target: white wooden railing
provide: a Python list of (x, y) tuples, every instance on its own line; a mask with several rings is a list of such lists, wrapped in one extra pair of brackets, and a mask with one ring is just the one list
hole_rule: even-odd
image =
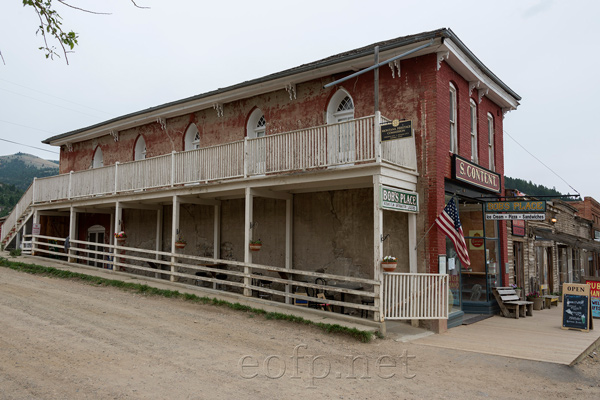
[[(20, 229), (19, 222), (23, 217), (24, 218), (29, 209), (29, 207), (32, 203), (34, 194), (35, 180), (25, 192), (2, 225), (0, 235), (0, 243), (5, 244), (15, 236), (18, 227)], [(26, 221), (21, 221), (22, 223)]]
[[(219, 145), (193, 150), (168, 154), (137, 161), (122, 163), (34, 180), (33, 189), (24, 196), (19, 203), (21, 212), (32, 204), (113, 194), (219, 180), (285, 172), (315, 169), (333, 166), (381, 160), (416, 171), (416, 154), (414, 138), (386, 141), (379, 147), (377, 117), (370, 116), (339, 123), (320, 126)], [(2, 229), (2, 240), (6, 237), (8, 231), (16, 226), (18, 219), (15, 213), (20, 210), (13, 210)]]
[[(198, 286), (204, 284), (230, 292), (263, 298), (276, 302), (294, 304), (294, 300), (301, 302), (303, 306), (312, 306), (318, 309), (323, 302), (334, 312), (340, 311), (343, 306), (347, 312), (351, 309), (367, 311), (378, 317), (376, 306), (365, 304), (364, 298), (374, 299), (379, 297), (379, 283), (375, 280), (276, 267), (272, 266), (183, 254), (180, 250), (176, 252), (167, 252), (74, 240), (70, 240), (70, 248), (68, 254), (64, 252), (65, 238), (32, 235), (32, 251), (37, 255), (43, 255), (57, 258), (86, 265), (91, 264), (98, 267), (136, 276), (144, 275), (149, 278), (168, 280)], [(326, 295), (326, 300), (318, 299), (314, 295), (317, 291)], [(221, 270), (208, 265), (221, 264), (225, 267)], [(221, 280), (218, 274), (223, 274), (227, 277)], [(261, 280), (270, 284), (260, 284)]]
[(392, 320), (415, 319), (448, 319), (448, 274), (394, 273), (383, 273), (383, 302), (382, 306), (385, 319)]

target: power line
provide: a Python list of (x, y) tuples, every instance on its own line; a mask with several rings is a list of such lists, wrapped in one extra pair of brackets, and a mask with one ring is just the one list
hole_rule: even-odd
[(19, 145), (32, 148), (43, 151), (49, 152), (55, 154), (60, 154), (60, 153), (53, 151), (37, 147), (20, 143), (5, 139), (0, 138), (0, 141), (3, 141)]
[(566, 184), (580, 196), (580, 195), (579, 191), (574, 188), (564, 179), (553, 170), (534, 155), (529, 151), (514, 138), (505, 130), (504, 129), (504, 134), (511, 138), (511, 139), (525, 151), (536, 160), (550, 171), (560, 179)]
[(55, 135), (56, 133), (41, 129), (28, 126), (11, 122), (3, 120), (0, 120), (0, 122), (2, 122), (10, 124), (17, 126), (24, 127), (30, 129), (36, 130), (48, 133)]

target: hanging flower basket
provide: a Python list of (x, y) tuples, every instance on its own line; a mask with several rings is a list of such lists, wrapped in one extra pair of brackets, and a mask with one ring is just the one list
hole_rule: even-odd
[(384, 271), (387, 272), (394, 272), (397, 266), (397, 262), (382, 262), (381, 264)]
[(187, 243), (188, 242), (176, 242), (175, 245), (176, 248), (179, 249), (184, 249), (186, 247)]
[(397, 266), (397, 258), (392, 256), (387, 256), (385, 257), (384, 257), (381, 263), (382, 267), (385, 272), (394, 272)]
[(117, 244), (121, 245), (126, 242), (127, 237), (126, 233), (123, 231), (122, 231), (115, 233), (114, 236), (116, 240)]
[(250, 242), (249, 247), (251, 251), (260, 251), (261, 247), (262, 247), (262, 243), (259, 238), (259, 240), (255, 240)]

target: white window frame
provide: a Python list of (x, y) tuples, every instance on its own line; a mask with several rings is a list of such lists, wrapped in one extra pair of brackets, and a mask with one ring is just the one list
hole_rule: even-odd
[(247, 127), (247, 138), (255, 138), (264, 137), (266, 134), (266, 119), (263, 112), (258, 108), (253, 111), (248, 120)]
[(188, 128), (185, 135), (184, 146), (184, 151), (192, 150), (200, 148), (200, 135), (196, 125), (192, 123)]
[(457, 93), (456, 89), (451, 82), (449, 85), (449, 111), (450, 133), (450, 152), (454, 154), (458, 154), (458, 141), (457, 118)]
[(477, 119), (478, 121), (477, 114), (477, 106), (476, 102), (472, 99), (470, 99), (470, 113), (471, 135), (471, 161), (475, 163), (479, 163), (478, 156), (478, 150)]
[(147, 153), (145, 138), (141, 135), (139, 135), (135, 143), (134, 154), (134, 161), (143, 160), (146, 158), (146, 151)]
[(92, 164), (92, 168), (98, 168), (103, 167), (103, 154), (101, 149), (100, 146), (97, 146), (95, 151), (94, 154)]
[(495, 141), (494, 122), (494, 118), (491, 113), (487, 113), (488, 135), (488, 148), (489, 164), (489, 168), (492, 172), (496, 170), (495, 159), (494, 154), (495, 156), (495, 144), (494, 146)]
[[(340, 124), (344, 122), (353, 120), (355, 117), (355, 103), (352, 97), (347, 91), (340, 88), (332, 97), (328, 105), (326, 114), (327, 124), (339, 124), (334, 127), (328, 128), (329, 142), (329, 163), (333, 164), (348, 163), (354, 162), (356, 153), (355, 148), (355, 132), (353, 123), (344, 124)], [(342, 104), (348, 98), (353, 107), (340, 110)]]

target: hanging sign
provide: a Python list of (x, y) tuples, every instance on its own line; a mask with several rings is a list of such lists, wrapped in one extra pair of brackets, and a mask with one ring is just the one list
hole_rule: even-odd
[(528, 213), (526, 214), (522, 213), (516, 214), (518, 213), (498, 213), (490, 214), (486, 213), (486, 220), (528, 220), (541, 221), (545, 221), (546, 213)]
[(452, 169), (452, 175), (454, 179), (465, 182), (470, 184), (493, 192), (500, 193), (501, 191), (501, 180), (499, 174), (484, 168), (454, 154)]
[(593, 329), (593, 324), (590, 299), (590, 289), (589, 285), (585, 284), (563, 283), (563, 316), (562, 329), (573, 329), (587, 332), (591, 329)]
[(417, 193), (407, 192), (394, 188), (381, 185), (381, 208), (384, 209), (399, 211), (403, 211), (418, 212), (418, 197)]
[(592, 315), (595, 318), (600, 318), (600, 278), (596, 277), (585, 277), (586, 284), (590, 286), (590, 296)]
[(396, 119), (392, 121), (387, 123), (380, 124), (381, 134), (381, 142), (385, 141), (406, 138), (412, 137), (412, 120), (401, 120)]

